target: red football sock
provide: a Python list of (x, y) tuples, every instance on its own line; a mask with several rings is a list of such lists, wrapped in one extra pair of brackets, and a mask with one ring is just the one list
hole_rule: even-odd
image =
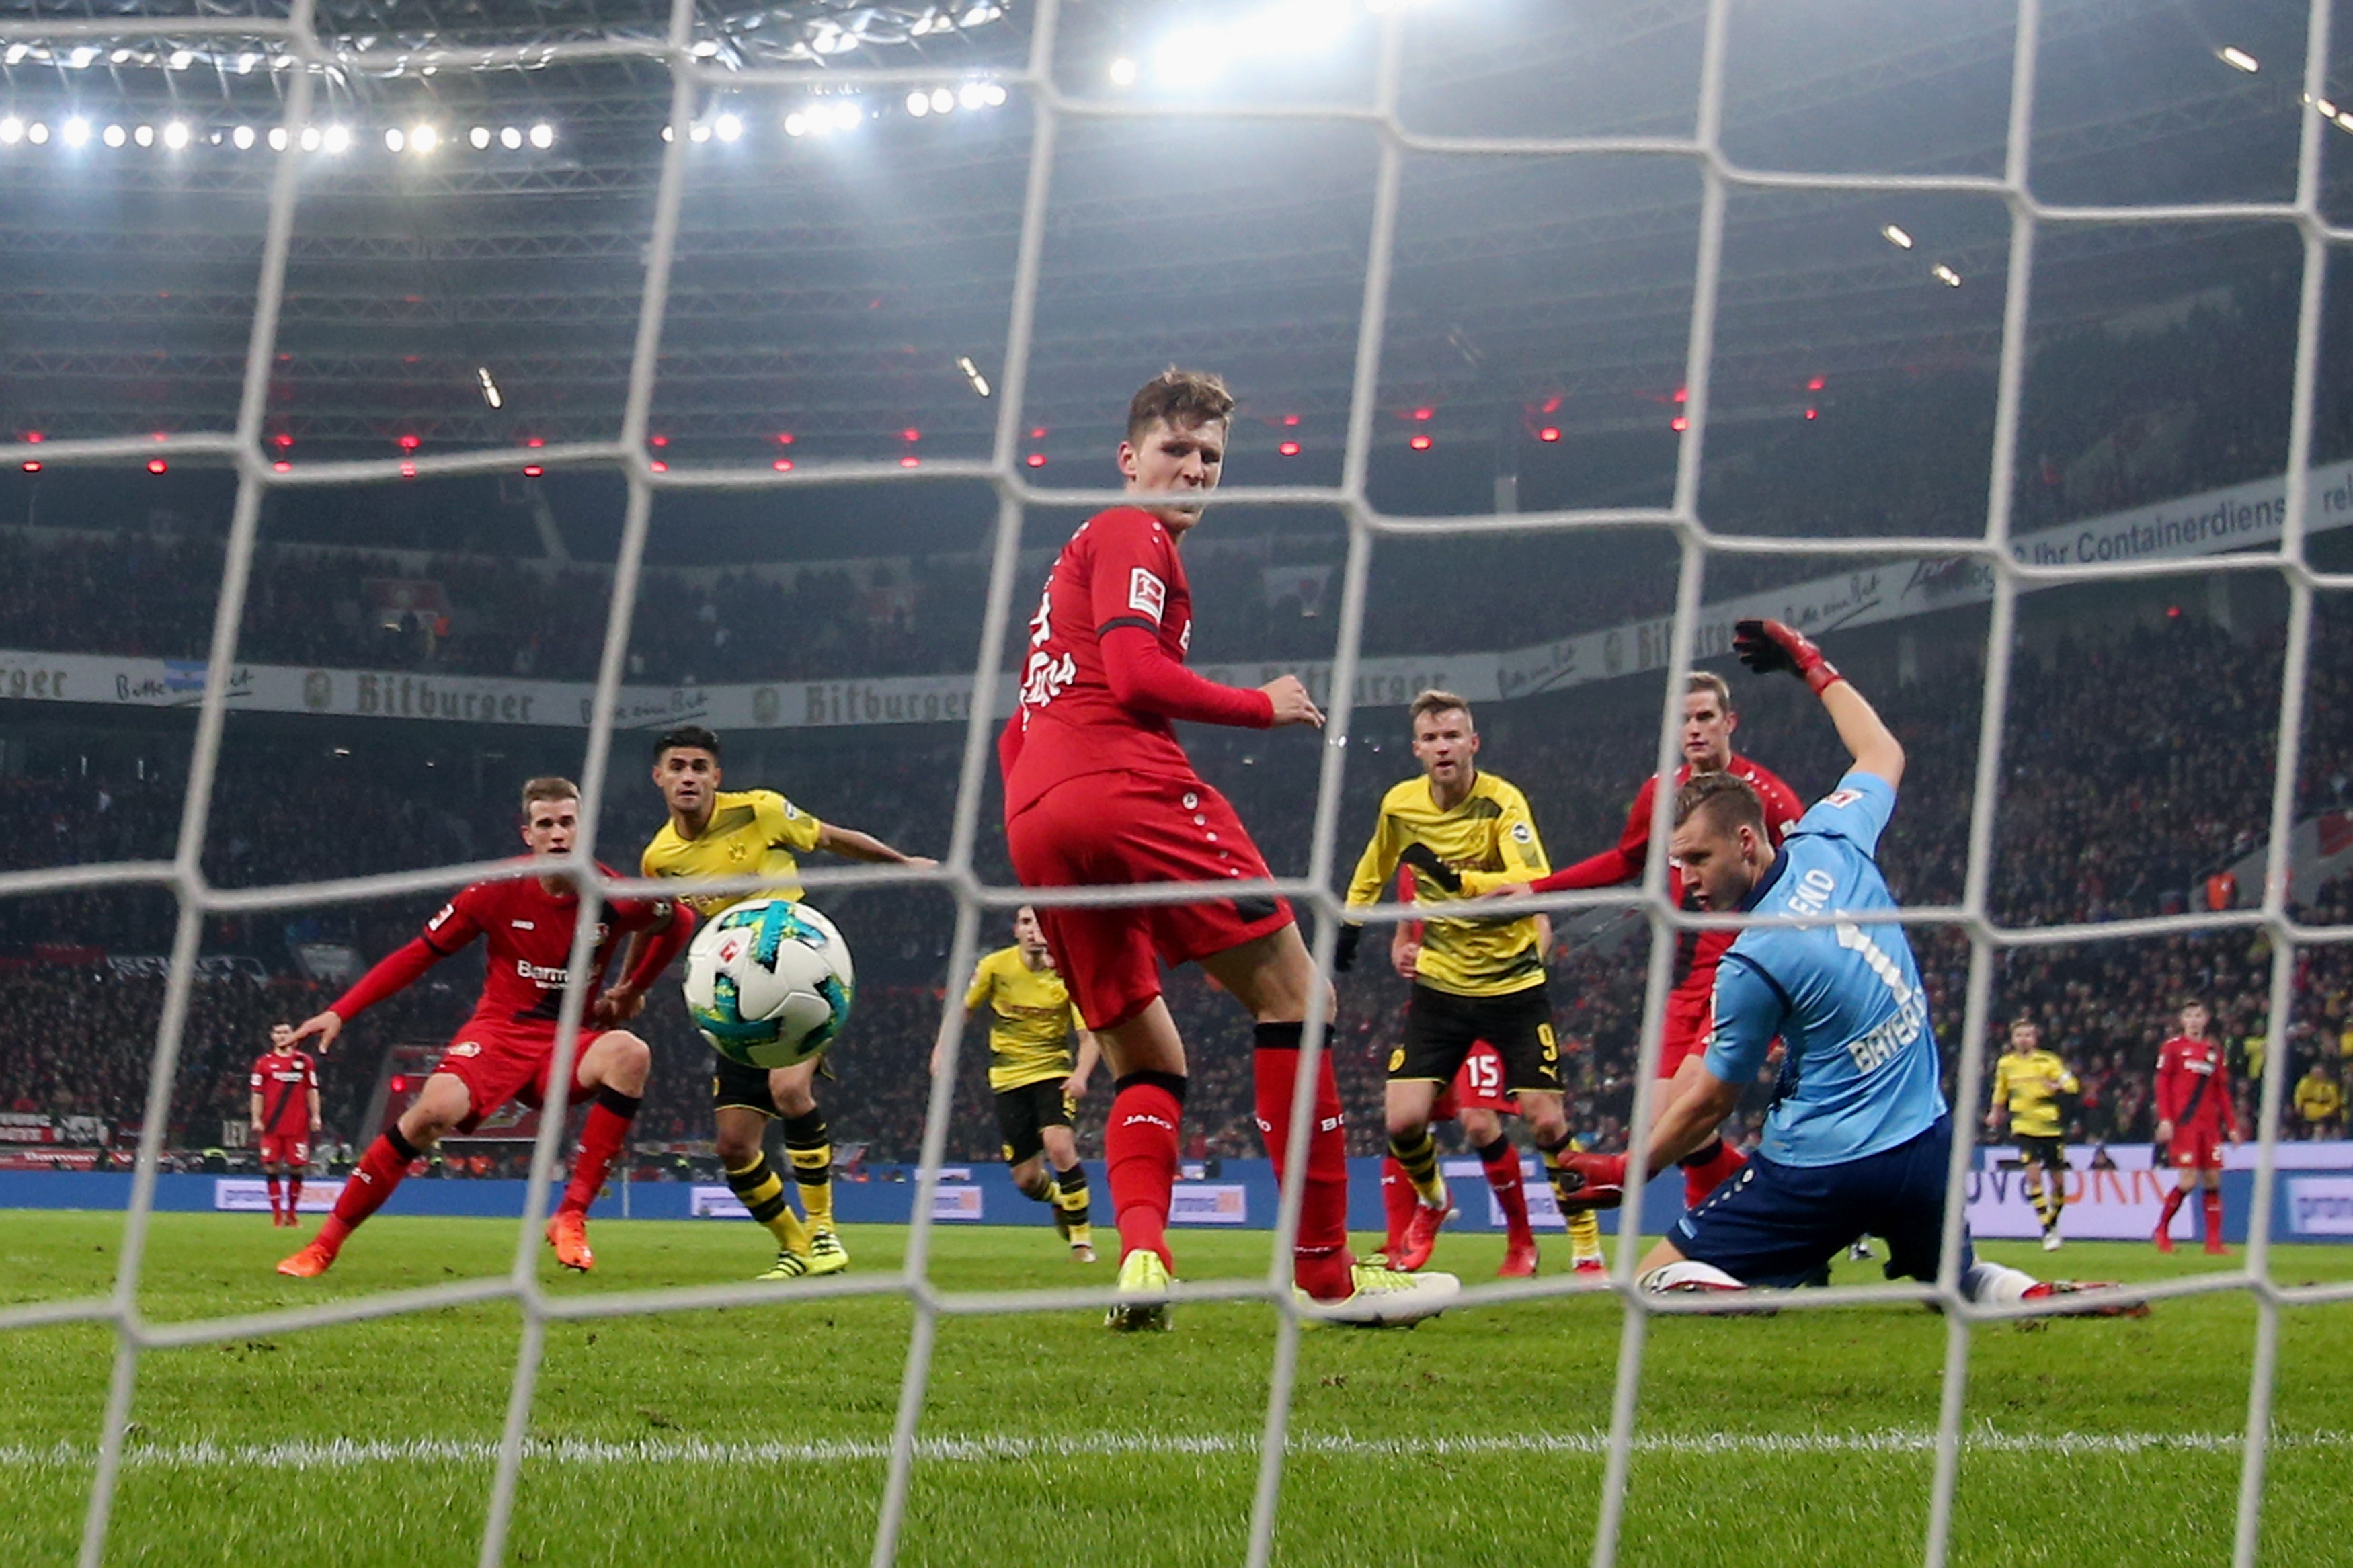
[(285, 1211), (290, 1219), (297, 1215), (302, 1184), (301, 1175), (296, 1174), (287, 1178), (287, 1193)]
[(282, 1211), (281, 1178), (276, 1173), (266, 1173), (267, 1190), (273, 1218), (280, 1217)]
[(2157, 1229), (2159, 1233), (2169, 1231), (2172, 1221), (2184, 1202), (2187, 1193), (2187, 1187), (2177, 1185), (2167, 1196)]
[(2223, 1216), (2221, 1191), (2218, 1188), (2202, 1189), (2202, 1203), (2206, 1246), (2211, 1248), (2220, 1248), (2223, 1244)]
[(597, 1194), (616, 1154), (620, 1151), (641, 1100), (607, 1086), (599, 1089), (586, 1122), (571, 1177), (558, 1209), (586, 1213)]
[[(1301, 1212), (1294, 1248), (1294, 1282), (1317, 1300), (1340, 1300), (1354, 1292), (1353, 1257), (1347, 1246), (1347, 1190), (1344, 1117), (1329, 1052), (1320, 1057)], [(1288, 1138), (1303, 1026), (1298, 1023), (1260, 1023), (1255, 1029), (1254, 1079), (1257, 1122), (1280, 1184), (1288, 1167)]]
[(1107, 1181), (1123, 1256), (1141, 1248), (1157, 1252), (1173, 1277), (1176, 1266), (1167, 1245), (1166, 1227), (1178, 1167), (1179, 1131), (1187, 1079), (1181, 1075), (1145, 1071), (1118, 1079), (1104, 1136)]
[(380, 1208), (405, 1176), (419, 1152), (395, 1126), (373, 1142), (350, 1178), (346, 1180), (331, 1215), (323, 1223), (314, 1241), (331, 1249), (338, 1248), (352, 1231)]
[(1746, 1157), (1720, 1136), (1713, 1144), (1678, 1162), (1684, 1173), (1686, 1209), (1696, 1208), (1725, 1180), (1746, 1164)]
[(1406, 1229), (1411, 1220), (1418, 1199), (1417, 1192), (1400, 1163), (1393, 1155), (1383, 1158), (1381, 1189), (1387, 1229), (1384, 1244), (1384, 1253), (1393, 1258), (1401, 1247)]
[(1487, 1180), (1505, 1217), (1508, 1239), (1514, 1244), (1534, 1240), (1518, 1152), (1507, 1138), (1500, 1136), (1493, 1143), (1478, 1151)]

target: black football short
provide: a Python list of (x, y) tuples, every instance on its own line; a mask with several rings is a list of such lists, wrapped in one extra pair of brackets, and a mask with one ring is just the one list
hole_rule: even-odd
[(2036, 1164), (2046, 1171), (2063, 1172), (2066, 1168), (2063, 1141), (2057, 1136), (2041, 1137), (2014, 1135), (2013, 1142), (2021, 1162)]
[(1403, 1044), (1392, 1051), (1387, 1066), (1389, 1079), (1450, 1084), (1474, 1043), (1483, 1040), (1493, 1047), (1504, 1064), (1506, 1092), (1561, 1093), (1563, 1089), (1546, 984), (1542, 984), (1497, 996), (1462, 996), (1416, 983), (1412, 989)]
[(996, 1093), (995, 1101), (1007, 1164), (1015, 1166), (1039, 1154), (1043, 1149), (1042, 1128), (1071, 1125), (1071, 1109), (1062, 1093), (1063, 1079), (1056, 1076)]
[[(771, 1069), (743, 1065), (714, 1053), (713, 1110), (737, 1107), (752, 1110), (774, 1120), (780, 1116), (768, 1083)], [(833, 1078), (825, 1056), (819, 1055), (818, 1076), (828, 1079)]]

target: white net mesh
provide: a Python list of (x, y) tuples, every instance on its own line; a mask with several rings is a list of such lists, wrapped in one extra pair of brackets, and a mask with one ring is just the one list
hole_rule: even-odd
[[(1958, 906), (1906, 909), (1907, 924), (1958, 928), (1969, 943), (1957, 1121), (1977, 1114), (1995, 960), (2006, 948), (2232, 927), (2270, 936), (2270, 1017), (2286, 1018), (2299, 946), (2347, 935), (2300, 925), (2286, 907), (2287, 862), (2315, 591), (2353, 586), (2307, 565), (2305, 546), (2322, 282), (2327, 248), (2353, 235), (2325, 221), (2318, 198), (2323, 118), (2304, 115), (2294, 200), (2116, 207), (2051, 205), (2033, 195), (2029, 162), (2042, 17), (2036, 0), (2019, 5), (2003, 172), (1989, 177), (1810, 174), (1737, 165), (1721, 145), (1730, 0), (1707, 6), (1694, 130), (1689, 136), (1511, 137), (1428, 134), (1399, 116), (1409, 24), (1401, 6), (1382, 16), (1374, 93), (1366, 104), (1146, 104), (1069, 95), (1055, 74), (1059, 0), (1038, 0), (1025, 68), (1000, 80), (1029, 99), (1035, 117), (992, 453), (986, 462), (932, 462), (926, 475), (987, 479), (998, 502), (976, 680), (991, 689), (1016, 598), (1025, 508), (1117, 499), (1035, 487), (1018, 459), (1050, 199), (1065, 121), (1179, 116), (1355, 123), (1379, 139), (1341, 482), (1228, 493), (1234, 500), (1345, 513), (1348, 542), (1330, 700), (1332, 733), (1346, 735), (1373, 553), (1383, 537), (1648, 527), (1672, 531), (1682, 548), (1668, 692), (1685, 689), (1706, 565), (1715, 554), (1862, 559), (1969, 556), (1991, 569), (1993, 590), (1964, 896)], [(2278, 550), (2213, 558), (2204, 571), (2277, 574), (2290, 597), (2266, 885), (2260, 909), (2072, 926), (2004, 927), (1988, 914), (2017, 595), (2028, 585), (2170, 574), (2173, 562), (2034, 566), (2012, 556), (2010, 510), (2037, 237), (2045, 227), (2192, 223), (2292, 224), (2304, 248), (2284, 535)], [(1411, 154), (1504, 160), (1639, 156), (1687, 162), (1702, 188), (1685, 378), (1688, 424), (1670, 506), (1409, 519), (1377, 510), (1366, 488), (1405, 164)], [(2009, 211), (2009, 250), (1989, 508), (1979, 538), (1767, 538), (1714, 531), (1698, 514), (1728, 199), (1736, 191), (1941, 194), (1998, 199)], [(400, 461), (325, 463), (279, 472), (264, 447), (266, 402), (300, 195), (300, 161), (277, 164), (237, 426), (232, 435), (173, 437), (161, 451), (234, 461), (239, 481), (175, 861), (23, 872), (0, 876), (0, 896), (142, 884), (172, 888), (180, 911), (150, 1081), (151, 1105), (166, 1101), (177, 1069), (204, 920), (216, 913), (277, 910), (453, 886), (490, 869), (480, 865), (321, 884), (230, 890), (210, 885), (199, 868), (263, 498), (277, 485), (350, 485), (395, 477)], [(90, 1321), (111, 1326), (117, 1348), (80, 1556), (87, 1568), (103, 1558), (144, 1352), (494, 1300), (513, 1301), (523, 1320), (480, 1560), (503, 1563), (548, 1324), (560, 1320), (697, 1310), (771, 1300), (767, 1286), (731, 1285), (583, 1297), (544, 1293), (533, 1270), (562, 1120), (542, 1120), (509, 1275), (281, 1311), (158, 1323), (142, 1312), (139, 1293), (167, 1117), (145, 1117), (115, 1288), (110, 1296), (0, 1310), (0, 1329)], [(719, 69), (699, 52), (693, 0), (676, 0), (666, 40), (554, 45), (563, 58), (643, 58), (668, 68), (673, 89), (624, 409), (611, 441), (545, 449), (547, 465), (615, 465), (628, 489), (582, 785), (585, 824), (597, 822), (652, 506), (666, 487), (798, 483), (763, 468), (669, 474), (647, 459), (649, 424), (698, 103), (707, 91), (808, 83), (808, 68)], [(806, 1297), (898, 1294), (914, 1309), (872, 1562), (896, 1561), (941, 1317), (1103, 1306), (1103, 1289), (948, 1293), (931, 1279), (929, 1244), (955, 1075), (934, 1079), (903, 1269), (893, 1276), (815, 1282)], [(2343, 1287), (2282, 1288), (2270, 1275), (2273, 1160), (2284, 1073), (2263, 1079), (2261, 1151), (2242, 1268), (2135, 1289), (2137, 1297), (2246, 1290), (2259, 1306), (2233, 1554), (2238, 1568), (2254, 1563), (2283, 1307), (2348, 1298)], [(1965, 1300), (1955, 1270), (1972, 1147), (1953, 1150), (1943, 1268), (1934, 1286), (1820, 1289), (1786, 1302), (1806, 1310), (1908, 1296), (1938, 1304), (1949, 1327), (1923, 1560), (1933, 1568), (1948, 1553), (1973, 1337), (1985, 1321), (2017, 1311)], [(1284, 1468), (1299, 1331), (1288, 1263), (1305, 1162), (1294, 1158), (1264, 1279), (1179, 1288), (1187, 1300), (1263, 1300), (1280, 1312), (1247, 1556), (1252, 1568), (1270, 1561)], [(813, 888), (930, 881), (953, 891), (957, 910), (950, 973), (971, 970), (984, 914), (1048, 897), (984, 882), (974, 859), (996, 719), (973, 703), (949, 849), (938, 872), (840, 870), (811, 874)], [(1630, 1238), (1605, 1287), (1623, 1297), (1624, 1316), (1592, 1562), (1618, 1561), (1650, 1317), (1676, 1304), (1635, 1291)], [(1676, 931), (1695, 922), (1667, 901), (1662, 818), (1639, 889), (1551, 897), (1546, 908), (1639, 907), (1652, 933), (1632, 1125), (1645, 1126)], [(1306, 874), (1240, 889), (1285, 893), (1312, 916), (1318, 962), (1329, 966), (1338, 908), (1332, 888), (1345, 752), (1325, 749)], [(235, 26), (313, 68), (386, 64), (322, 41), (311, 0), (297, 0), (284, 20)], [(109, 19), (0, 26), (49, 44), (187, 35), (185, 24)], [(128, 439), (50, 442), (39, 455), (56, 464), (148, 456), (159, 447)], [(2313, 5), (2306, 53), (2306, 102), (2325, 95), (2330, 7)], [(1597, 1289), (1565, 1277), (1471, 1289), (1464, 1305)], [(317, 71), (291, 72), (282, 125), (293, 140), (312, 123)], [(502, 470), (509, 453), (417, 458), (427, 477)], [(1208, 896), (1182, 887), (1050, 896), (1059, 901), (1160, 901)], [(936, 70), (828, 70), (823, 79), (870, 86), (934, 79)], [(556, 1072), (568, 1070), (583, 998), (566, 995)], [(895, 464), (826, 469), (827, 480), (901, 481)], [(598, 881), (584, 844), (570, 866), (585, 888), (609, 894), (634, 885)], [(1299, 1070), (1310, 1082), (1324, 1023), (1319, 1001)], [(1290, 1144), (1303, 1152), (1312, 1097), (1296, 1095)], [(1674, 765), (1676, 702), (1661, 726), (1659, 768)], [(951, 1051), (961, 1044), (963, 1015), (951, 1005), (940, 1030)], [(572, 964), (581, 973), (594, 932), (583, 921)]]

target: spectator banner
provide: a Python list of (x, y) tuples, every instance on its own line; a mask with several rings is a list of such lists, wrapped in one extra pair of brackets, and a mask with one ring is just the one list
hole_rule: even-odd
[(2290, 1228), (2295, 1236), (2342, 1237), (2353, 1236), (2353, 1173), (2335, 1175), (2297, 1175), (2286, 1182)]
[(51, 1116), (44, 1113), (0, 1112), (0, 1143), (17, 1146), (62, 1144), (92, 1147), (103, 1142), (105, 1130), (101, 1118), (87, 1115)]
[[(271, 1211), (268, 1184), (264, 1180), (249, 1178), (216, 1178), (214, 1184), (214, 1208), (219, 1212), (260, 1213)], [(332, 1210), (344, 1184), (341, 1179), (321, 1180), (305, 1178), (298, 1203), (300, 1213), (325, 1213)]]
[[(586, 729), (594, 714), (591, 683), (239, 664), (230, 670), (228, 700), (253, 710)], [(966, 721), (976, 692), (970, 675), (621, 689), (615, 720), (624, 729), (654, 730), (692, 721), (723, 731)], [(1672, 619), (1663, 616), (1567, 639), (1500, 652), (1362, 659), (1354, 700), (1365, 706), (1398, 706), (1431, 685), (1460, 690), (1473, 700), (1507, 700), (1666, 668), (1671, 658)], [(2189, 558), (2278, 543), (2286, 494), (2284, 475), (2021, 535), (2012, 541), (2014, 557), (2031, 565), (2064, 565), (2153, 558)], [(1891, 563), (1704, 606), (1694, 634), (1696, 658), (1728, 656), (1734, 622), (1746, 617), (1775, 617), (1816, 635), (1990, 600), (1992, 572), (1973, 557), (1957, 556)], [(202, 700), (206, 668), (195, 660), (0, 650), (0, 699), (184, 708)], [(2308, 528), (2315, 532), (2353, 525), (2353, 460), (2313, 470)], [(1201, 675), (1231, 685), (1258, 686), (1283, 672), (1297, 672), (1320, 699), (1329, 696), (1329, 662), (1198, 666)], [(992, 706), (998, 716), (1011, 712), (1015, 683), (1000, 676)], [(1284, 568), (1283, 591), (1303, 590), (1316, 567)]]
[(691, 1190), (690, 1214), (696, 1218), (749, 1219), (748, 1211), (730, 1188), (724, 1185), (694, 1184)]
[[(269, 973), (260, 961), (248, 955), (201, 955), (195, 960), (195, 977), (202, 980), (219, 980), (240, 977), (258, 984), (268, 984)], [(167, 979), (171, 960), (165, 955), (113, 954), (107, 957), (108, 967), (121, 978)]]
[[(2302, 820), (2291, 831), (2289, 849), (2289, 895), (2307, 894), (2353, 868), (2353, 817), (2339, 810)], [(2268, 842), (2234, 862), (2219, 879), (2210, 879), (2210, 900), (2212, 908), (2253, 907), (2261, 903), (2266, 879)]]
[[(2152, 1167), (2152, 1150), (2146, 1144), (2111, 1146), (2106, 1152), (2110, 1167), (2093, 1169), (2094, 1148), (2069, 1145), (2062, 1236), (2070, 1238), (2147, 1240), (2153, 1233), (2175, 1179), (2168, 1170)], [(2040, 1222), (2024, 1193), (2023, 1174), (2010, 1148), (1986, 1148), (1979, 1152), (1979, 1167), (1969, 1175), (1968, 1221), (1974, 1235), (1993, 1238), (2031, 1238), (2041, 1235)], [(2339, 1141), (2277, 1144), (2274, 1167), (2283, 1171), (2338, 1172), (2337, 1175), (2297, 1175), (2288, 1179), (2291, 1194), (2311, 1182), (2315, 1219), (2326, 1224), (2334, 1213), (2343, 1230), (2310, 1229), (2302, 1234), (2353, 1236), (2353, 1145)], [(2178, 1242), (2197, 1238), (2199, 1204), (2190, 1200), (2178, 1211), (2171, 1234)], [(2248, 1171), (2256, 1167), (2257, 1148), (2251, 1142), (2224, 1149), (2224, 1168)]]
[(1247, 1187), (1238, 1184), (1179, 1182), (1174, 1188), (1169, 1221), (1171, 1225), (1241, 1226), (1248, 1224)]

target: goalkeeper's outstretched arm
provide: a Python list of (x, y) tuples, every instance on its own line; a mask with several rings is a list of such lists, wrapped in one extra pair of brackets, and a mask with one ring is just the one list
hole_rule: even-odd
[(1745, 620), (1736, 624), (1735, 649), (1743, 663), (1758, 673), (1783, 671), (1803, 679), (1821, 700), (1853, 760), (1854, 770), (1873, 773), (1894, 786), (1900, 784), (1905, 759), (1903, 747), (1872, 707), (1808, 637), (1778, 620)]

